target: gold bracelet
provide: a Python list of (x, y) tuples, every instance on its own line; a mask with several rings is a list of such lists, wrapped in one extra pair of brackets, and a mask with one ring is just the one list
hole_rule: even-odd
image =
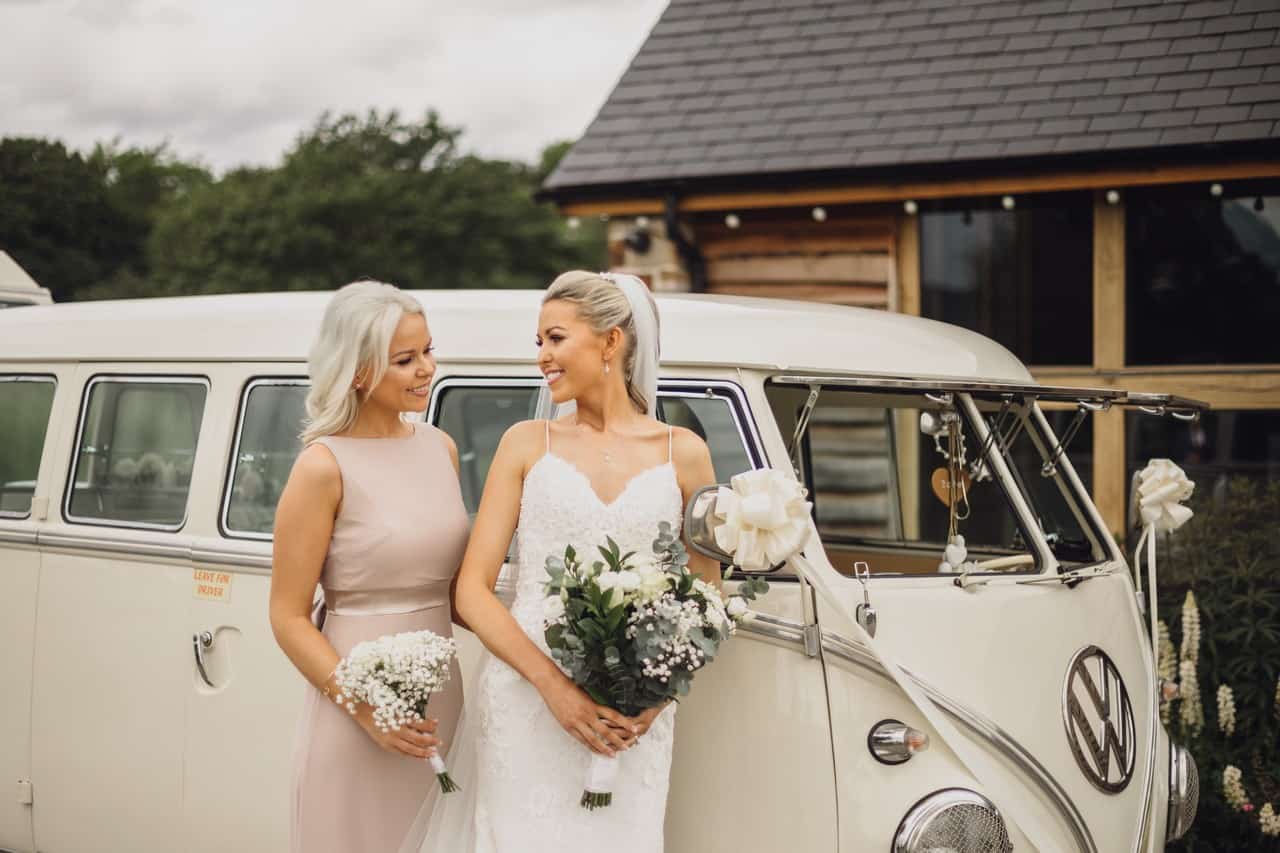
[(332, 690), (329, 683), (336, 673), (337, 669), (336, 667), (324, 680), (320, 688), (320, 691), (328, 700), (333, 698)]

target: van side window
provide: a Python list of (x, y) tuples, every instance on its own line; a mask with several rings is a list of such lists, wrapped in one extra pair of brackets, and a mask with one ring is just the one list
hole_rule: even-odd
[(0, 516), (21, 518), (29, 515), (56, 387), (54, 377), (32, 376), (0, 376)]
[(726, 483), (735, 475), (754, 468), (736, 413), (727, 396), (670, 392), (661, 392), (659, 399), (659, 417), (666, 423), (687, 428), (702, 437), (707, 443), (711, 454), (717, 482)]
[[(801, 468), (813, 502), (817, 528), (835, 569), (852, 574), (854, 563), (864, 560), (875, 574), (937, 575), (949, 537), (950, 517), (947, 487), (946, 442), (922, 431), (922, 414), (928, 423), (942, 414), (918, 395), (848, 391), (824, 387), (800, 445)], [(978, 562), (978, 571), (1037, 572), (1037, 556), (1028, 545), (1009, 495), (1000, 483), (986, 476), (968, 483), (957, 506), (956, 532), (964, 537), (969, 559)], [(768, 385), (766, 390), (783, 436), (790, 436), (809, 390), (790, 386)], [(963, 424), (965, 459), (975, 460), (981, 449), (967, 420)]]
[(299, 435), (302, 430), (308, 384), (303, 380), (264, 379), (251, 382), (243, 395), (221, 522), (223, 531), (230, 536), (269, 539), (273, 529), (276, 504), (300, 449)]
[(87, 388), (78, 431), (76, 455), (64, 513), (69, 521), (120, 526), (177, 529), (184, 523), (193, 463), (208, 387), (205, 379), (113, 377), (92, 379)]
[(506, 384), (495, 384), (492, 379), (482, 384), (468, 384), (464, 381), (443, 380), (434, 393), (432, 422), (452, 437), (458, 447), (462, 495), (468, 512), (473, 515), (477, 510), (489, 468), (501, 437), (510, 426), (534, 417), (540, 381), (507, 380)]

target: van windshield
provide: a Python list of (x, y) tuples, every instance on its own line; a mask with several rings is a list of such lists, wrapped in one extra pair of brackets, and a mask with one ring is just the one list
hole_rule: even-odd
[[(998, 433), (991, 442), (1000, 448), (1011, 473), (1028, 501), (1049, 547), (1059, 562), (1076, 566), (1101, 561), (1105, 552), (1098, 536), (1085, 511), (1087, 500), (1068, 479), (1066, 471), (1068, 461), (1066, 451), (1033, 404), (1017, 404), (974, 399), (991, 431)], [(1067, 415), (1069, 411), (1053, 413)]]
[[(962, 408), (937, 404), (920, 394), (823, 388), (799, 446), (800, 469), (810, 493), (818, 529), (831, 563), (841, 572), (852, 573), (855, 562), (867, 562), (872, 573), (922, 575), (953, 571), (954, 566), (943, 565), (946, 547), (956, 535), (963, 538), (968, 572), (1038, 572), (1038, 561), (1003, 483), (990, 475), (978, 459), (983, 448)], [(782, 435), (791, 436), (809, 395), (809, 388), (770, 383), (766, 390)], [(952, 502), (951, 472), (958, 470), (956, 501)]]

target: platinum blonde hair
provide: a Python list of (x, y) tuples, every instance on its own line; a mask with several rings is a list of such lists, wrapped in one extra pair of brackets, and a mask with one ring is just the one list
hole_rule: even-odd
[[(638, 411), (644, 414), (656, 415), (656, 378), (660, 325), (656, 303), (647, 286), (635, 276), (610, 273), (597, 273), (579, 270), (564, 273), (557, 277), (548, 288), (542, 300), (543, 304), (555, 300), (562, 300), (574, 305), (579, 316), (595, 333), (603, 335), (616, 326), (622, 330), (625, 342), (622, 353), (622, 369), (629, 399)], [(637, 313), (648, 310), (649, 316), (636, 317)]]
[[(365, 279), (338, 289), (327, 306), (317, 335), (309, 352), (308, 369), (311, 385), (305, 404), (307, 415), (301, 437), (304, 447), (321, 437), (341, 432), (353, 426), (365, 395), (381, 381), (388, 368), (390, 342), (401, 319), (408, 314), (425, 315), (419, 302), (393, 285)], [(356, 391), (353, 386), (358, 373), (363, 373), (364, 395)]]

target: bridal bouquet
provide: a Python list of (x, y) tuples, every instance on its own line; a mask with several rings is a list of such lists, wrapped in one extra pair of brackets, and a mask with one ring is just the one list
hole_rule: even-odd
[[(735, 623), (747, 617), (747, 602), (769, 588), (758, 578), (744, 581), (738, 593), (725, 600), (717, 589), (689, 571), (687, 554), (672, 526), (663, 522), (649, 554), (623, 553), (610, 537), (598, 550), (600, 559), (585, 563), (570, 545), (561, 556), (548, 557), (544, 619), (545, 638), (554, 660), (597, 702), (630, 717), (688, 694), (695, 673), (714, 658), (722, 641), (734, 633)], [(593, 754), (581, 805), (588, 809), (610, 806), (618, 759)]]
[[(450, 679), (450, 663), (456, 652), (455, 640), (444, 638), (428, 630), (387, 635), (375, 640), (358, 643), (338, 664), (335, 676), (339, 691), (334, 700), (354, 715), (357, 701), (372, 705), (374, 722), (384, 732), (423, 720), (431, 694), (441, 689)], [(439, 755), (434, 753), (428, 760), (445, 794), (459, 790)]]

